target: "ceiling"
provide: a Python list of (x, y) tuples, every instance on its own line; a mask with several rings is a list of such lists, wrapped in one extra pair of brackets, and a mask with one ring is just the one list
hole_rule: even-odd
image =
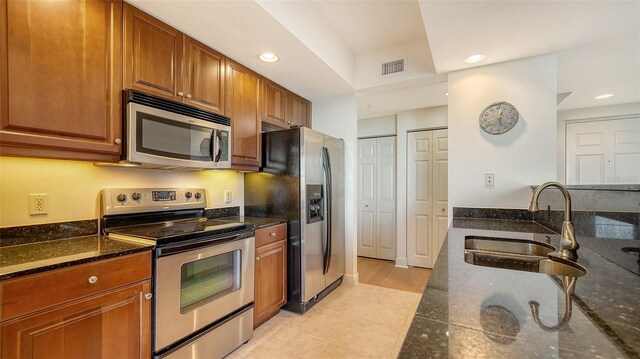
[(426, 41), (426, 35), (422, 21), (418, 1), (394, 0), (386, 1), (312, 1), (306, 2), (314, 8), (317, 15), (324, 18), (331, 29), (339, 35), (353, 54), (359, 55), (376, 50), (418, 40)]
[[(640, 100), (640, 1), (433, 1), (399, 0), (367, 1), (359, 0), (315, 1), (244, 0), (126, 0), (221, 52), (310, 100), (350, 93), (357, 95), (360, 118), (388, 115), (399, 111), (446, 104), (446, 74), (451, 71), (548, 53), (556, 53), (558, 57), (558, 92), (574, 92), (560, 104), (559, 109), (578, 108)], [(406, 58), (407, 70), (400, 75), (384, 78), (379, 75), (380, 63), (400, 58)], [(271, 65), (260, 61), (257, 56), (264, 51), (274, 51), (281, 60)], [(485, 61), (471, 65), (461, 61), (465, 56), (480, 52), (488, 54)], [(593, 100), (594, 94), (613, 92), (615, 97), (600, 102)]]

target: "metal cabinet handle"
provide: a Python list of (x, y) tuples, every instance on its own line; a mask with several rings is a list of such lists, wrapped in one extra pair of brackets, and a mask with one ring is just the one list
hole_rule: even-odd
[(147, 300), (151, 299), (153, 295), (151, 294), (153, 293), (147, 293), (146, 292), (145, 297)]
[(271, 232), (270, 234), (269, 232), (269, 236), (274, 237), (276, 236), (276, 233), (275, 232)]
[(184, 95), (185, 94), (181, 91), (177, 93), (177, 95), (183, 97)]
[(192, 95), (190, 94), (188, 94), (187, 93), (186, 98), (190, 98), (188, 99), (192, 98)]
[(88, 278), (88, 282), (91, 284), (95, 284), (98, 280), (97, 276), (91, 276)]
[(258, 255), (256, 258), (256, 261), (260, 261), (261, 259), (260, 255), (259, 257)]
[(118, 145), (122, 143), (121, 139), (120, 138), (116, 138), (114, 142), (116, 143), (114, 144), (118, 144)]

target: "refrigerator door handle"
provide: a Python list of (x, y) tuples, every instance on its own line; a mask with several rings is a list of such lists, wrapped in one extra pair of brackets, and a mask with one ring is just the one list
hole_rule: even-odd
[(332, 206), (332, 180), (330, 156), (327, 148), (323, 146), (323, 166), (326, 184), (326, 191), (325, 195), (326, 203), (326, 211), (325, 211), (327, 227), (327, 239), (325, 251), (324, 250), (323, 274), (326, 274), (329, 270), (331, 262), (331, 255), (332, 249), (331, 245), (332, 237), (332, 214), (331, 210)]

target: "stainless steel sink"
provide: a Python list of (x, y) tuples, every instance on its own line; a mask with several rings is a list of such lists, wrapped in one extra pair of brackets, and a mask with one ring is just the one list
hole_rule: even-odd
[(544, 273), (551, 275), (579, 277), (586, 275), (586, 269), (576, 263), (558, 258), (551, 257), (548, 255), (556, 250), (553, 246), (535, 241), (515, 239), (473, 236), (467, 236), (465, 239), (465, 262), (476, 265), (515, 270)]

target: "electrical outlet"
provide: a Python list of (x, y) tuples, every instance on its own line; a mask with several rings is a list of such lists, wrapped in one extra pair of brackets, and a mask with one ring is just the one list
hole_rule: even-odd
[(224, 195), (224, 202), (227, 203), (231, 203), (232, 201), (232, 191), (230, 190), (225, 190)]
[(29, 194), (30, 199), (29, 201), (30, 207), (29, 211), (30, 215), (43, 215), (48, 213), (48, 194)]
[(485, 186), (489, 187), (493, 187), (495, 184), (495, 173), (485, 173)]

